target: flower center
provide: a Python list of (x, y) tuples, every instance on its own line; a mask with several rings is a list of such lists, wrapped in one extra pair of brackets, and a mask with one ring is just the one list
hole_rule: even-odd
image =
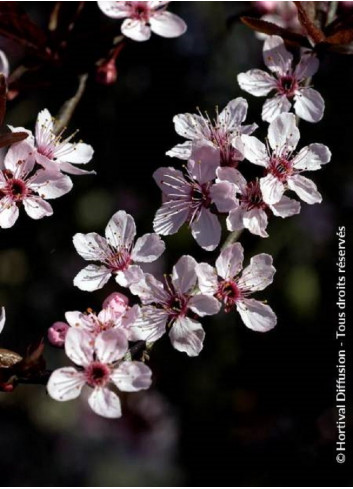
[(149, 20), (150, 14), (150, 10), (147, 4), (147, 2), (129, 2), (131, 5), (133, 9), (132, 18), (143, 21), (148, 22)]
[(291, 161), (283, 157), (277, 157), (275, 156), (271, 158), (270, 164), (268, 168), (268, 172), (275, 176), (279, 181), (285, 182), (289, 176), (293, 173), (293, 170)]
[(236, 303), (241, 297), (241, 292), (238, 286), (234, 280), (225, 280), (219, 283), (218, 290), (215, 296), (219, 300), (223, 301), (225, 308), (225, 312), (229, 312), (233, 308)]
[(248, 183), (245, 193), (240, 198), (241, 203), (246, 207), (246, 210), (251, 210), (255, 208), (261, 209), (265, 209), (267, 206), (263, 200), (262, 194), (258, 180)]
[(98, 362), (92, 362), (85, 370), (86, 382), (92, 387), (101, 387), (105, 385), (109, 381), (110, 371), (109, 367), (105, 364), (101, 363), (97, 361)]
[(122, 249), (112, 254), (109, 258), (109, 266), (111, 267), (112, 271), (116, 273), (116, 272), (124, 270), (126, 270), (131, 262), (131, 256), (128, 250), (126, 249)]
[(176, 294), (171, 296), (169, 301), (167, 305), (167, 309), (171, 318), (175, 318), (180, 316), (184, 316), (186, 313), (188, 308), (187, 307), (188, 301), (186, 297), (184, 296), (176, 295)]
[(287, 76), (282, 76), (278, 81), (278, 89), (279, 93), (280, 93), (287, 96), (288, 97), (293, 97), (298, 87), (298, 85), (297, 81), (295, 77), (291, 75), (285, 75)]
[(10, 196), (13, 201), (19, 202), (23, 200), (29, 192), (29, 191), (24, 181), (19, 179), (13, 178), (11, 178), (7, 181), (6, 194)]

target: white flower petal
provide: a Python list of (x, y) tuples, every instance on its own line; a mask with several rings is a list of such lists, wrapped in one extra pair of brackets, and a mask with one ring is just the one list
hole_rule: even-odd
[(172, 282), (175, 289), (182, 294), (189, 293), (195, 286), (197, 281), (196, 268), (197, 263), (195, 259), (188, 255), (183, 255), (177, 262), (174, 266), (172, 270)]
[(108, 281), (111, 276), (111, 271), (104, 266), (100, 266), (92, 264), (86, 267), (79, 272), (74, 279), (73, 284), (81, 290), (88, 291), (90, 292), (96, 290), (101, 289)]
[(39, 170), (30, 180), (29, 187), (34, 190), (39, 194), (41, 198), (46, 199), (54, 199), (62, 196), (69, 192), (72, 188), (73, 184), (70, 178), (58, 172), (54, 173), (50, 171), (43, 170)]
[(244, 227), (248, 229), (251, 233), (262, 237), (264, 238), (268, 237), (268, 233), (266, 231), (267, 226), (268, 222), (268, 218), (266, 212), (262, 209), (255, 208), (249, 211), (248, 211), (243, 214), (243, 223)]
[(131, 284), (130, 290), (134, 295), (138, 295), (142, 302), (145, 304), (156, 302), (157, 303), (163, 303), (167, 301), (169, 296), (165, 290), (163, 284), (159, 281), (151, 274), (145, 274), (144, 279), (137, 283)]
[(255, 331), (260, 332), (266, 332), (274, 328), (277, 322), (277, 318), (271, 307), (258, 301), (254, 299), (245, 299), (240, 302), (239, 300), (236, 306), (239, 313), (245, 325), (249, 328)]
[(322, 202), (322, 196), (318, 191), (316, 186), (314, 182), (307, 178), (300, 175), (292, 175), (288, 180), (288, 187), (296, 193), (300, 199), (309, 204), (314, 204)]
[(110, 245), (116, 248), (124, 247), (128, 249), (132, 246), (136, 233), (136, 228), (134, 220), (132, 216), (128, 214), (124, 211), (118, 211), (113, 215), (108, 224), (105, 230), (105, 235)]
[(221, 305), (219, 301), (215, 298), (209, 295), (199, 294), (194, 295), (189, 301), (188, 306), (191, 310), (199, 316), (202, 317), (210, 315), (214, 315), (218, 313), (220, 309)]
[(35, 163), (35, 151), (33, 145), (28, 141), (25, 140), (11, 146), (7, 152), (4, 161), (4, 165), (6, 169), (11, 171), (15, 178), (20, 178), (29, 174), (33, 170)]
[(300, 213), (301, 206), (299, 202), (286, 196), (282, 196), (281, 200), (277, 203), (269, 206), (275, 216), (284, 218), (292, 216)]
[(187, 27), (185, 23), (181, 18), (174, 14), (170, 12), (165, 11), (161, 11), (151, 16), (150, 21), (151, 30), (156, 34), (166, 38), (171, 38), (178, 37), (185, 33)]
[(132, 259), (137, 262), (152, 262), (158, 259), (162, 255), (165, 250), (165, 243), (157, 234), (151, 233), (150, 234), (146, 234), (138, 239), (137, 240), (131, 254)]
[(175, 115), (173, 119), (175, 130), (177, 134), (187, 139), (193, 140), (208, 139), (206, 137), (209, 133), (209, 129), (207, 123), (204, 118), (198, 115), (189, 113)]
[[(68, 162), (60, 161), (55, 161), (55, 164), (59, 167), (60, 171), (64, 171), (69, 174), (76, 175), (94, 175), (97, 173), (93, 170), (91, 171), (82, 169), (75, 166)], [(46, 166), (43, 161), (42, 159), (40, 162), (44, 167)]]
[(136, 265), (130, 265), (124, 270), (120, 270), (116, 273), (115, 278), (116, 281), (120, 286), (125, 287), (129, 287), (133, 284), (142, 280), (144, 275), (142, 270), (140, 266)]
[(66, 401), (71, 400), (76, 398), (80, 395), (82, 388), (85, 384), (85, 377), (83, 372), (79, 372), (73, 367), (65, 367), (54, 371), (51, 375), (48, 382), (47, 387), (48, 392), (51, 397), (57, 401)]
[(242, 275), (238, 282), (239, 288), (243, 290), (254, 292), (263, 290), (269, 285), (273, 282), (273, 277), (276, 271), (276, 270), (273, 266), (273, 260), (271, 256), (267, 254), (263, 253), (251, 258), (250, 263), (243, 271)]
[(218, 148), (216, 148), (208, 143), (202, 142), (197, 142), (193, 144), (192, 153), (187, 165), (188, 170), (193, 179), (202, 184), (206, 183), (216, 178), (216, 170), (220, 163), (220, 152)]
[(1, 333), (3, 329), (5, 324), (6, 318), (5, 308), (3, 307), (1, 307), (0, 314), (0, 333)]
[(10, 68), (9, 63), (7, 57), (3, 51), (1, 49), (0, 52), (0, 73), (4, 75), (5, 79), (6, 78), (9, 76)]
[(294, 105), (294, 109), (297, 116), (309, 122), (315, 123), (321, 120), (323, 116), (325, 107), (325, 102), (320, 93), (315, 90), (311, 88), (300, 88), (294, 97), (295, 102)]
[(69, 325), (74, 328), (81, 328), (86, 330), (89, 332), (93, 330), (94, 324), (88, 315), (83, 313), (79, 311), (66, 311), (65, 316), (66, 320)]
[(222, 111), (219, 115), (219, 121), (222, 125), (225, 130), (229, 131), (233, 131), (238, 129), (241, 124), (245, 121), (247, 115), (248, 105), (247, 100), (239, 96), (238, 98), (231, 100)]
[(314, 53), (304, 53), (301, 58), (295, 69), (294, 74), (296, 78), (300, 81), (313, 76), (317, 71), (319, 67), (319, 61)]
[(187, 141), (185, 142), (177, 145), (167, 152), (166, 153), (167, 156), (172, 157), (178, 158), (183, 160), (187, 160), (191, 157), (192, 147), (192, 143), (191, 141)]
[(93, 360), (94, 346), (91, 334), (83, 329), (69, 328), (65, 338), (65, 351), (67, 356), (77, 365), (84, 367), (88, 366)]
[(285, 95), (276, 95), (275, 97), (267, 99), (264, 104), (262, 110), (262, 119), (267, 122), (271, 122), (279, 115), (284, 112), (288, 112), (291, 108), (291, 104)]
[(199, 245), (204, 249), (208, 251), (213, 251), (218, 245), (220, 241), (221, 235), (221, 226), (219, 222), (218, 217), (209, 210), (205, 208), (202, 208), (197, 220), (192, 222), (191, 227), (192, 235)]
[(141, 341), (154, 342), (158, 340), (158, 339), (162, 337), (166, 330), (166, 325), (168, 317), (168, 313), (162, 310), (150, 305), (145, 306), (141, 307), (140, 314), (136, 321), (131, 329), (133, 336), (134, 341), (143, 340)]
[(226, 181), (232, 183), (235, 187), (237, 193), (243, 194), (246, 190), (247, 182), (243, 176), (237, 169), (229, 167), (219, 167), (216, 172), (217, 176), (217, 181)]
[(206, 263), (201, 263), (196, 265), (196, 273), (198, 277), (198, 283), (200, 290), (203, 294), (213, 295), (217, 292), (218, 288), (218, 280), (217, 273), (214, 267)]
[(73, 243), (76, 250), (79, 255), (86, 260), (99, 261), (104, 261), (108, 255), (109, 257), (110, 251), (106, 239), (102, 237), (96, 233), (90, 233), (86, 234), (78, 233), (73, 236)]
[(29, 217), (33, 219), (40, 219), (44, 217), (50, 216), (53, 214), (53, 210), (50, 204), (41, 198), (33, 196), (28, 196), (23, 201), (23, 205), (25, 210)]
[(281, 155), (283, 151), (287, 152), (292, 152), (296, 147), (298, 143), (300, 136), (299, 130), (296, 124), (296, 119), (294, 114), (289, 113), (285, 113), (280, 115), (270, 123), (268, 131), (268, 137), (271, 148), (275, 151), (277, 155)]
[(227, 228), (230, 231), (239, 231), (243, 229), (244, 229), (244, 216), (246, 211), (241, 207), (239, 206), (230, 211), (230, 212), (226, 220)]
[(95, 388), (92, 393), (88, 399), (88, 402), (92, 410), (97, 414), (104, 417), (109, 418), (117, 418), (121, 417), (121, 405), (120, 401), (118, 397), (115, 393), (110, 390), (106, 388)]
[(184, 352), (191, 357), (198, 356), (202, 349), (205, 333), (200, 323), (187, 317), (178, 318), (174, 323), (169, 333), (170, 340), (174, 348), (179, 351)]
[(117, 19), (128, 17), (132, 12), (131, 6), (128, 2), (122, 1), (109, 1), (104, 0), (104, 1), (97, 1), (98, 6), (103, 13), (108, 16), (112, 18)]
[[(94, 153), (92, 146), (84, 143), (73, 143), (75, 144), (68, 143), (71, 147), (71, 152), (65, 151), (65, 155), (61, 158), (60, 157), (57, 159), (61, 159), (66, 162), (74, 164), (86, 164), (91, 161)], [(64, 150), (65, 148), (61, 148)]]
[(235, 194), (235, 186), (227, 181), (221, 181), (214, 184), (210, 187), (209, 194), (212, 201), (216, 206), (218, 211), (222, 213), (226, 213), (232, 210), (238, 203)]
[(17, 220), (19, 216), (19, 209), (16, 204), (16, 203), (11, 201), (8, 197), (3, 197), (5, 198), (0, 199), (0, 227), (5, 229), (13, 226)]
[(258, 97), (265, 96), (272, 90), (276, 88), (276, 81), (274, 77), (268, 73), (262, 70), (258, 69), (253, 69), (244, 73), (240, 73), (237, 78), (240, 88), (253, 95)]
[(273, 175), (269, 173), (267, 176), (260, 179), (260, 186), (264, 202), (270, 205), (278, 203), (281, 199), (285, 190), (284, 184)]
[(263, 56), (264, 62), (269, 69), (274, 73), (281, 75), (285, 75), (292, 71), (291, 69), (293, 58), (292, 54), (285, 48), (284, 42), (282, 38), (278, 36), (268, 36), (264, 43), (263, 52)]
[(98, 335), (95, 341), (95, 350), (97, 357), (101, 362), (106, 364), (110, 364), (124, 357), (129, 347), (127, 338), (125, 333), (118, 329), (109, 329), (98, 334)]
[(121, 26), (121, 30), (122, 34), (131, 39), (138, 42), (147, 41), (151, 36), (151, 30), (149, 26), (143, 21), (136, 19), (131, 19), (129, 18), (124, 20)]
[(269, 162), (269, 156), (267, 152), (266, 146), (254, 136), (243, 135), (241, 138), (244, 146), (244, 157), (252, 163), (262, 166), (266, 167)]
[(149, 388), (152, 382), (152, 372), (150, 368), (142, 362), (136, 361), (124, 361), (113, 371), (110, 377), (111, 379), (116, 385), (120, 391), (127, 392), (136, 392), (141, 390), (145, 390)]
[(242, 268), (243, 258), (244, 253), (242, 245), (239, 243), (235, 243), (223, 249), (217, 259), (215, 264), (218, 275), (224, 279), (232, 278), (238, 275)]
[(321, 166), (328, 163), (331, 158), (331, 153), (328, 147), (322, 144), (318, 143), (314, 143), (301, 149), (301, 151), (292, 159), (293, 166), (296, 170), (300, 170), (313, 171), (321, 169)]

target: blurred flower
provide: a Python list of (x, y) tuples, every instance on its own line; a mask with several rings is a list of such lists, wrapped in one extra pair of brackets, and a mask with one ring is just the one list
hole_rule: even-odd
[(69, 328), (69, 324), (62, 322), (58, 321), (60, 322), (55, 322), (48, 330), (48, 339), (51, 344), (52, 345), (60, 348), (64, 346), (65, 340), (66, 335)]
[(1, 333), (3, 329), (5, 324), (6, 318), (5, 308), (3, 307), (1, 307), (0, 316), (0, 333)]
[(104, 14), (115, 19), (121, 19), (126, 18), (122, 24), (121, 29), (122, 34), (136, 41), (145, 41), (149, 39), (151, 35), (151, 31), (163, 37), (169, 38), (178, 37), (186, 32), (187, 27), (184, 21), (176, 15), (166, 11), (169, 1), (97, 1), (98, 5)]
[[(272, 23), (278, 26), (296, 33), (302, 33), (303, 29), (299, 21), (297, 9), (294, 2), (284, 1), (256, 1), (257, 5), (261, 10), (267, 12), (261, 18), (261, 20)], [(256, 32), (256, 37), (261, 40), (266, 39), (268, 36), (264, 34)]]
[(297, 116), (309, 122), (318, 122), (323, 116), (325, 104), (323, 99), (317, 91), (306, 86), (306, 81), (312, 77), (318, 70), (319, 62), (313, 53), (309, 52), (304, 53), (293, 72), (292, 66), (293, 56), (286, 49), (282, 38), (278, 36), (268, 36), (264, 43), (263, 54), (265, 64), (274, 75), (258, 69), (253, 69), (238, 75), (238, 82), (241, 88), (256, 97), (267, 96), (273, 89), (276, 95), (266, 100), (262, 110), (262, 119), (268, 122), (273, 121), (280, 113), (287, 112), (291, 109), (291, 100), (294, 99), (294, 110)]
[(128, 342), (123, 332), (118, 330), (110, 330), (99, 333), (92, 347), (91, 337), (86, 331), (75, 329), (70, 329), (65, 339), (65, 350), (68, 357), (77, 365), (84, 368), (79, 370), (73, 367), (64, 367), (53, 372), (47, 384), (49, 396), (58, 401), (65, 401), (78, 398), (85, 383), (94, 389), (88, 400), (89, 405), (96, 414), (109, 418), (117, 418), (121, 416), (121, 406), (119, 398), (108, 386), (112, 383), (122, 392), (135, 392), (150, 387), (152, 372), (143, 362), (126, 361), (122, 360), (128, 351)]
[(246, 119), (248, 104), (244, 98), (238, 97), (228, 103), (221, 113), (216, 115), (216, 119), (213, 122), (208, 115), (204, 116), (200, 113), (199, 115), (189, 113), (176, 115), (173, 119), (176, 132), (181, 136), (190, 140), (177, 145), (165, 154), (169, 156), (188, 160), (191, 156), (193, 142), (206, 143), (210, 144), (220, 152), (220, 166), (236, 166), (243, 158), (242, 153), (231, 144), (233, 138), (238, 135), (245, 134), (251, 135), (257, 128), (256, 124), (242, 126), (242, 124)]
[(159, 258), (165, 249), (165, 244), (158, 235), (153, 233), (147, 234), (138, 239), (135, 244), (136, 228), (134, 219), (124, 211), (117, 211), (110, 220), (105, 231), (106, 239), (95, 233), (82, 234), (78, 232), (73, 238), (73, 243), (78, 253), (86, 260), (102, 262), (102, 265), (89, 265), (79, 272), (74, 281), (74, 285), (82, 290), (91, 291), (102, 288), (113, 274), (119, 286), (127, 287), (143, 277), (142, 269), (133, 262), (151, 262)]
[(9, 66), (9, 63), (6, 55), (1, 49), (0, 52), (0, 74), (4, 75), (6, 79), (9, 75), (10, 70)]
[(217, 181), (227, 181), (233, 184), (235, 188), (235, 193), (240, 195), (236, 206), (231, 210), (227, 219), (227, 229), (231, 231), (239, 231), (246, 228), (253, 234), (263, 237), (268, 237), (266, 230), (268, 222), (268, 211), (272, 211), (274, 215), (284, 218), (300, 213), (300, 203), (283, 195), (278, 204), (268, 204), (264, 202), (258, 178), (248, 183), (239, 171), (234, 168), (217, 168)]
[(331, 158), (331, 153), (327, 146), (317, 143), (311, 144), (303, 148), (293, 157), (293, 153), (297, 146), (300, 136), (299, 129), (297, 128), (294, 114), (285, 113), (280, 115), (269, 125), (268, 134), (269, 147), (267, 147), (255, 137), (249, 136), (243, 136), (244, 154), (249, 161), (265, 168), (267, 175), (260, 179), (260, 186), (264, 201), (269, 205), (279, 203), (284, 193), (287, 189), (294, 191), (302, 200), (309, 204), (321, 203), (322, 197), (314, 183), (300, 174), (304, 171), (313, 171), (321, 169), (321, 165), (328, 163)]
[(144, 280), (131, 286), (131, 292), (139, 296), (143, 304), (140, 314), (133, 328), (138, 339), (150, 342), (158, 340), (166, 331), (166, 327), (170, 328), (169, 336), (173, 347), (179, 351), (184, 352), (189, 356), (197, 356), (203, 348), (205, 333), (200, 323), (189, 315), (193, 313), (200, 317), (217, 314), (220, 307), (216, 299), (195, 291), (197, 281), (196, 268), (197, 262), (190, 256), (182, 256), (173, 268), (170, 280), (166, 279), (165, 286), (151, 275), (146, 273)]
[(35, 166), (35, 155), (33, 146), (26, 142), (22, 142), (10, 147), (4, 159), (4, 169), (0, 171), (0, 227), (5, 228), (9, 228), (14, 225), (19, 215), (19, 207), (22, 203), (26, 212), (32, 219), (39, 219), (54, 214), (51, 205), (43, 199), (52, 199), (60, 197), (70, 191), (72, 187), (72, 182), (68, 177), (52, 170), (39, 170), (34, 172)]
[(229, 312), (232, 308), (236, 307), (245, 325), (254, 331), (265, 332), (271, 329), (276, 325), (277, 321), (276, 315), (268, 305), (249, 297), (253, 292), (260, 291), (264, 289), (273, 282), (273, 276), (276, 271), (272, 264), (272, 257), (267, 254), (259, 254), (250, 259), (250, 265), (244, 269), (242, 275), (240, 276), (243, 260), (243, 248), (240, 243), (235, 243), (222, 250), (216, 261), (216, 269), (206, 263), (197, 264), (196, 271), (201, 292), (215, 297), (224, 303), (226, 312)]
[(194, 145), (191, 158), (188, 162), (185, 175), (180, 171), (173, 168), (159, 168), (153, 175), (157, 184), (165, 195), (165, 201), (157, 212), (154, 221), (154, 229), (158, 234), (167, 235), (175, 234), (186, 221), (190, 226), (193, 237), (202, 248), (212, 252), (218, 245), (221, 235), (221, 226), (217, 216), (211, 211), (211, 205), (215, 204), (219, 212), (227, 212), (235, 206), (235, 196), (233, 186), (227, 182), (212, 183), (216, 176), (216, 170), (219, 164), (219, 150), (207, 144), (201, 142)]

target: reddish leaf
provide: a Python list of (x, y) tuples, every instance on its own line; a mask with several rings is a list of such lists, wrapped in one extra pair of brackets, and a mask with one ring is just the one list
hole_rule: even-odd
[(0, 135), (0, 148), (12, 145), (25, 139), (28, 137), (28, 133), (24, 132), (11, 132), (4, 134)]
[(286, 41), (291, 44), (298, 45), (296, 46), (310, 47), (308, 40), (303, 36), (299, 34), (295, 33), (269, 22), (259, 19), (245, 16), (241, 17), (241, 21), (247, 26), (256, 31), (264, 33), (268, 35), (277, 35), (282, 37)]
[(330, 44), (336, 44), (340, 45), (347, 44), (351, 43), (353, 40), (353, 29), (345, 29), (339, 31), (332, 35), (326, 38), (325, 42), (329, 43)]
[(304, 2), (294, 1), (298, 11), (298, 18), (301, 24), (309, 36), (316, 44), (325, 41), (325, 35), (321, 29), (315, 24), (316, 18), (316, 9), (315, 2), (307, 1)]

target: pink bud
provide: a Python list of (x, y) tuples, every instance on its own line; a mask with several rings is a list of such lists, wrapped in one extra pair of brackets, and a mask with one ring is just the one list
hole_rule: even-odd
[(64, 322), (55, 322), (48, 330), (48, 339), (51, 344), (52, 345), (60, 348), (64, 346), (65, 340), (66, 335), (69, 328), (68, 324)]
[(105, 62), (98, 67), (96, 73), (96, 80), (97, 82), (105, 85), (109, 85), (115, 83), (117, 79), (118, 74), (117, 69), (115, 64), (115, 60), (114, 58), (107, 61)]
[(129, 299), (124, 295), (120, 293), (115, 292), (111, 294), (104, 300), (103, 305), (103, 309), (107, 309), (109, 308), (113, 310), (116, 314), (120, 315), (124, 314), (128, 306)]

